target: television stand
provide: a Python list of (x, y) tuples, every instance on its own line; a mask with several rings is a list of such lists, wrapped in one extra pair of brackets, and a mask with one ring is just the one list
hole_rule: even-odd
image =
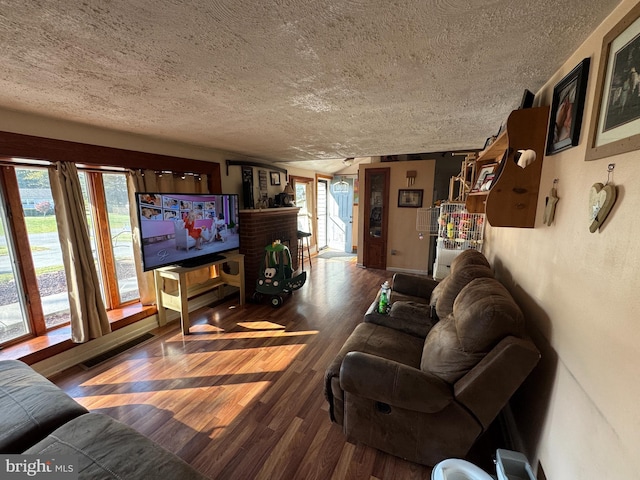
[[(238, 287), (240, 296), (240, 305), (244, 305), (245, 297), (244, 264), (244, 254), (228, 253), (224, 257), (198, 266), (190, 267), (173, 266), (161, 268), (154, 270), (154, 274), (156, 293), (159, 325), (164, 326), (166, 322), (166, 312), (164, 308), (179, 312), (181, 317), (181, 327), (184, 335), (188, 335), (190, 326), (188, 303), (189, 299), (216, 288), (221, 289), (226, 285)], [(214, 268), (216, 275), (207, 281), (190, 286), (187, 282), (187, 273), (205, 268)], [(238, 274), (227, 274), (219, 266), (229, 262), (238, 263)], [(164, 285), (164, 279), (175, 280), (178, 285), (176, 291), (166, 291)]]

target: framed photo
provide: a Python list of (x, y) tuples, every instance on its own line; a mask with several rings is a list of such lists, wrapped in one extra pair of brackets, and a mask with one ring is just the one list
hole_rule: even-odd
[(578, 65), (554, 87), (547, 141), (546, 155), (551, 155), (572, 147), (578, 145), (580, 136), (590, 62), (590, 58), (586, 58)]
[(398, 207), (418, 208), (422, 208), (423, 198), (423, 189), (400, 189), (398, 196)]
[(492, 173), (487, 175), (486, 176), (484, 180), (484, 181), (480, 187), (479, 190), (481, 192), (489, 191), (496, 175)]
[(271, 185), (280, 185), (280, 173), (278, 172), (270, 172), (270, 181)]
[(589, 131), (586, 160), (593, 160), (640, 149), (640, 12), (640, 4), (637, 4), (603, 39), (602, 52), (597, 77), (595, 103)]
[[(482, 166), (479, 171), (474, 186), (470, 191), (473, 192), (488, 191), (494, 178), (496, 169), (498, 165), (497, 163), (490, 163)], [(491, 174), (491, 182), (486, 186), (484, 190), (481, 190), (481, 188), (485, 183)]]

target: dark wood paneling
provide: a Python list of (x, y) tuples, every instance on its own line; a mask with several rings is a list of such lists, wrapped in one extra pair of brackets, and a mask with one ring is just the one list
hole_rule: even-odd
[(219, 163), (123, 149), (41, 137), (7, 132), (0, 132), (0, 156), (15, 157), (30, 159), (45, 160), (54, 162), (65, 161), (89, 165), (129, 168), (143, 168), (181, 172), (203, 173), (209, 175), (209, 190), (214, 193), (222, 192), (220, 167)]

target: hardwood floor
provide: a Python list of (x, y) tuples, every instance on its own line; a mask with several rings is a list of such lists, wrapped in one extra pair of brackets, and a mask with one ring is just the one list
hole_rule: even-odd
[(154, 331), (156, 337), (88, 371), (75, 367), (52, 379), (87, 409), (108, 414), (138, 430), (188, 462), (205, 475), (215, 479), (429, 479), (431, 469), (388, 455), (359, 443), (346, 442), (340, 427), (330, 422), (327, 403), (323, 394), (323, 377), (326, 367), (363, 316), (381, 283), (390, 276), (390, 272), (357, 268), (355, 264), (341, 261), (314, 259), (306, 285), (276, 309), (267, 304), (238, 306), (237, 299), (191, 313), (192, 335), (182, 337), (178, 323)]

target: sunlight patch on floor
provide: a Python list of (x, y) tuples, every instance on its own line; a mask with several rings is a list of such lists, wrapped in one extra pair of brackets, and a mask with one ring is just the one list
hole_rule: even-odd
[(264, 330), (282, 330), (286, 328), (285, 326), (275, 323), (267, 321), (253, 321), (249, 322), (238, 322), (237, 325), (247, 329)]
[(287, 337), (307, 336), (319, 334), (319, 330), (295, 331), (271, 330), (259, 331), (231, 332), (226, 332), (222, 335), (215, 333), (210, 334), (204, 333), (198, 333), (183, 337), (179, 336), (173, 337), (164, 342), (176, 342), (185, 343), (201, 341), (239, 339), (264, 338), (274, 337), (272, 338)]
[(205, 324), (198, 324), (190, 326), (190, 333), (223, 333), (226, 331), (222, 328), (207, 323)]

